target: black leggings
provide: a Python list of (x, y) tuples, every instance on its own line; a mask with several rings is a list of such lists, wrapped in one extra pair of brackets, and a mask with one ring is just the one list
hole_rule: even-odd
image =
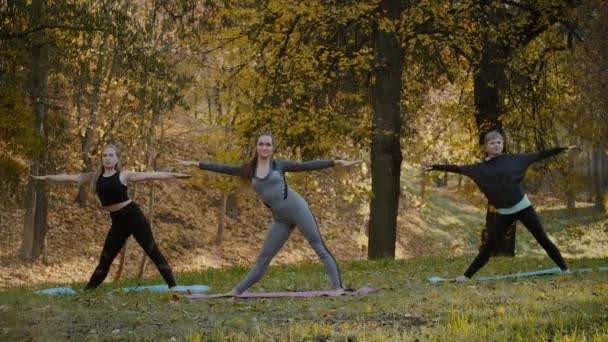
[(536, 240), (544, 249), (553, 261), (559, 266), (562, 271), (568, 269), (564, 260), (555, 244), (548, 238), (536, 213), (532, 205), (516, 213), (507, 215), (498, 214), (495, 223), (495, 229), (488, 231), (488, 235), (486, 243), (482, 246), (479, 253), (464, 274), (466, 277), (470, 278), (487, 263), (492, 252), (496, 247), (499, 236), (505, 235), (505, 228), (510, 226), (518, 219), (532, 234)]
[(109, 271), (111, 264), (121, 249), (128, 237), (132, 234), (141, 247), (154, 263), (167, 284), (172, 287), (176, 285), (171, 269), (166, 260), (159, 250), (156, 244), (149, 224), (138, 205), (132, 202), (123, 208), (115, 212), (111, 212), (112, 226), (106, 238), (98, 265), (85, 288), (85, 290), (92, 290), (99, 286), (105, 279)]

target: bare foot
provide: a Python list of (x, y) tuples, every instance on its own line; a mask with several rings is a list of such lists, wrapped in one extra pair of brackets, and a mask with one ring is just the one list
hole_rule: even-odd
[(242, 294), (235, 289), (234, 289), (228, 292), (223, 294), (223, 296), (228, 297), (237, 297), (241, 295)]
[(345, 289), (343, 288), (337, 288), (339, 289), (335, 289), (334, 294), (333, 292), (332, 296), (340, 296), (344, 294), (345, 293)]
[(457, 277), (454, 279), (458, 282), (465, 282), (470, 281), (470, 278), (466, 277), (465, 275), (461, 275)]

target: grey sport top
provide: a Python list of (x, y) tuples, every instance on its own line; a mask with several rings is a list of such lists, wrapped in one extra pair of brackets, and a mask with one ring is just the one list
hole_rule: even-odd
[[(285, 172), (294, 172), (324, 169), (335, 166), (334, 160), (319, 160), (300, 162), (281, 160), (271, 160), (271, 168), (267, 175), (263, 178), (258, 178), (255, 174), (255, 167), (253, 170), (251, 177), (252, 184), (255, 190), (266, 205), (271, 208), (279, 207), (288, 198), (289, 194), (295, 192), (288, 187), (285, 177)], [(205, 170), (234, 175), (238, 175), (241, 170), (241, 166), (237, 166), (213, 163), (199, 163), (199, 168)]]

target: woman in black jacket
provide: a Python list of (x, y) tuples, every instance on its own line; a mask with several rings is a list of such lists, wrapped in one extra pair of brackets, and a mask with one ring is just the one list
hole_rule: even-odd
[(480, 163), (465, 165), (429, 165), (424, 167), (425, 171), (437, 170), (462, 174), (471, 178), (485, 195), (491, 205), (497, 208), (498, 214), (495, 224), (495, 229), (490, 230), (486, 242), (481, 248), (479, 253), (464, 274), (456, 278), (457, 281), (467, 281), (488, 262), (492, 252), (496, 247), (498, 237), (504, 235), (506, 227), (510, 226), (514, 221), (518, 220), (530, 231), (537, 241), (563, 272), (569, 273), (568, 268), (559, 250), (546, 234), (538, 217), (530, 201), (521, 186), (527, 168), (533, 163), (542, 159), (556, 155), (566, 150), (573, 150), (576, 146), (554, 148), (536, 153), (508, 154), (503, 154), (503, 137), (497, 130), (486, 133), (485, 140), (487, 155)]

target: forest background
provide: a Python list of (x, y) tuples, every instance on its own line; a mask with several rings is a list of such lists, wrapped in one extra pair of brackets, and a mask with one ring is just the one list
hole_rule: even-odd
[[(8, 0), (0, 3), (0, 193), (0, 288), (51, 282), (85, 281), (95, 266), (109, 223), (89, 188), (36, 183), (28, 175), (89, 172), (99, 167), (100, 151), (108, 142), (121, 145), (125, 169), (191, 172), (194, 177), (184, 181), (142, 183), (131, 187), (131, 194), (150, 217), (157, 240), (177, 273), (253, 262), (270, 221), (270, 214), (249, 188), (235, 179), (177, 166), (177, 161), (190, 159), (238, 164), (250, 160), (257, 133), (271, 131), (278, 141), (277, 157), (288, 159), (343, 158), (364, 160), (359, 168), (289, 175), (289, 183), (306, 197), (318, 218), (326, 243), (338, 259), (403, 258), (426, 255), (451, 256), (476, 253), (485, 224), (486, 204), (471, 181), (454, 176), (421, 173), (421, 165), (437, 162), (471, 163), (481, 159), (480, 138), (489, 128), (504, 131), (509, 152), (537, 151), (555, 146), (579, 145), (581, 150), (544, 161), (529, 171), (525, 186), (550, 222), (562, 222), (563, 230), (552, 235), (568, 257), (606, 257), (608, 242), (605, 190), (608, 186), (608, 97), (608, 39), (605, 35), (608, 7), (606, 1), (478, 1), (203, 1), (181, 0), (92, 1)], [(131, 240), (114, 277), (155, 274)], [(317, 259), (315, 254), (297, 233), (274, 261), (281, 264)], [(518, 250), (530, 237), (516, 243)]]

